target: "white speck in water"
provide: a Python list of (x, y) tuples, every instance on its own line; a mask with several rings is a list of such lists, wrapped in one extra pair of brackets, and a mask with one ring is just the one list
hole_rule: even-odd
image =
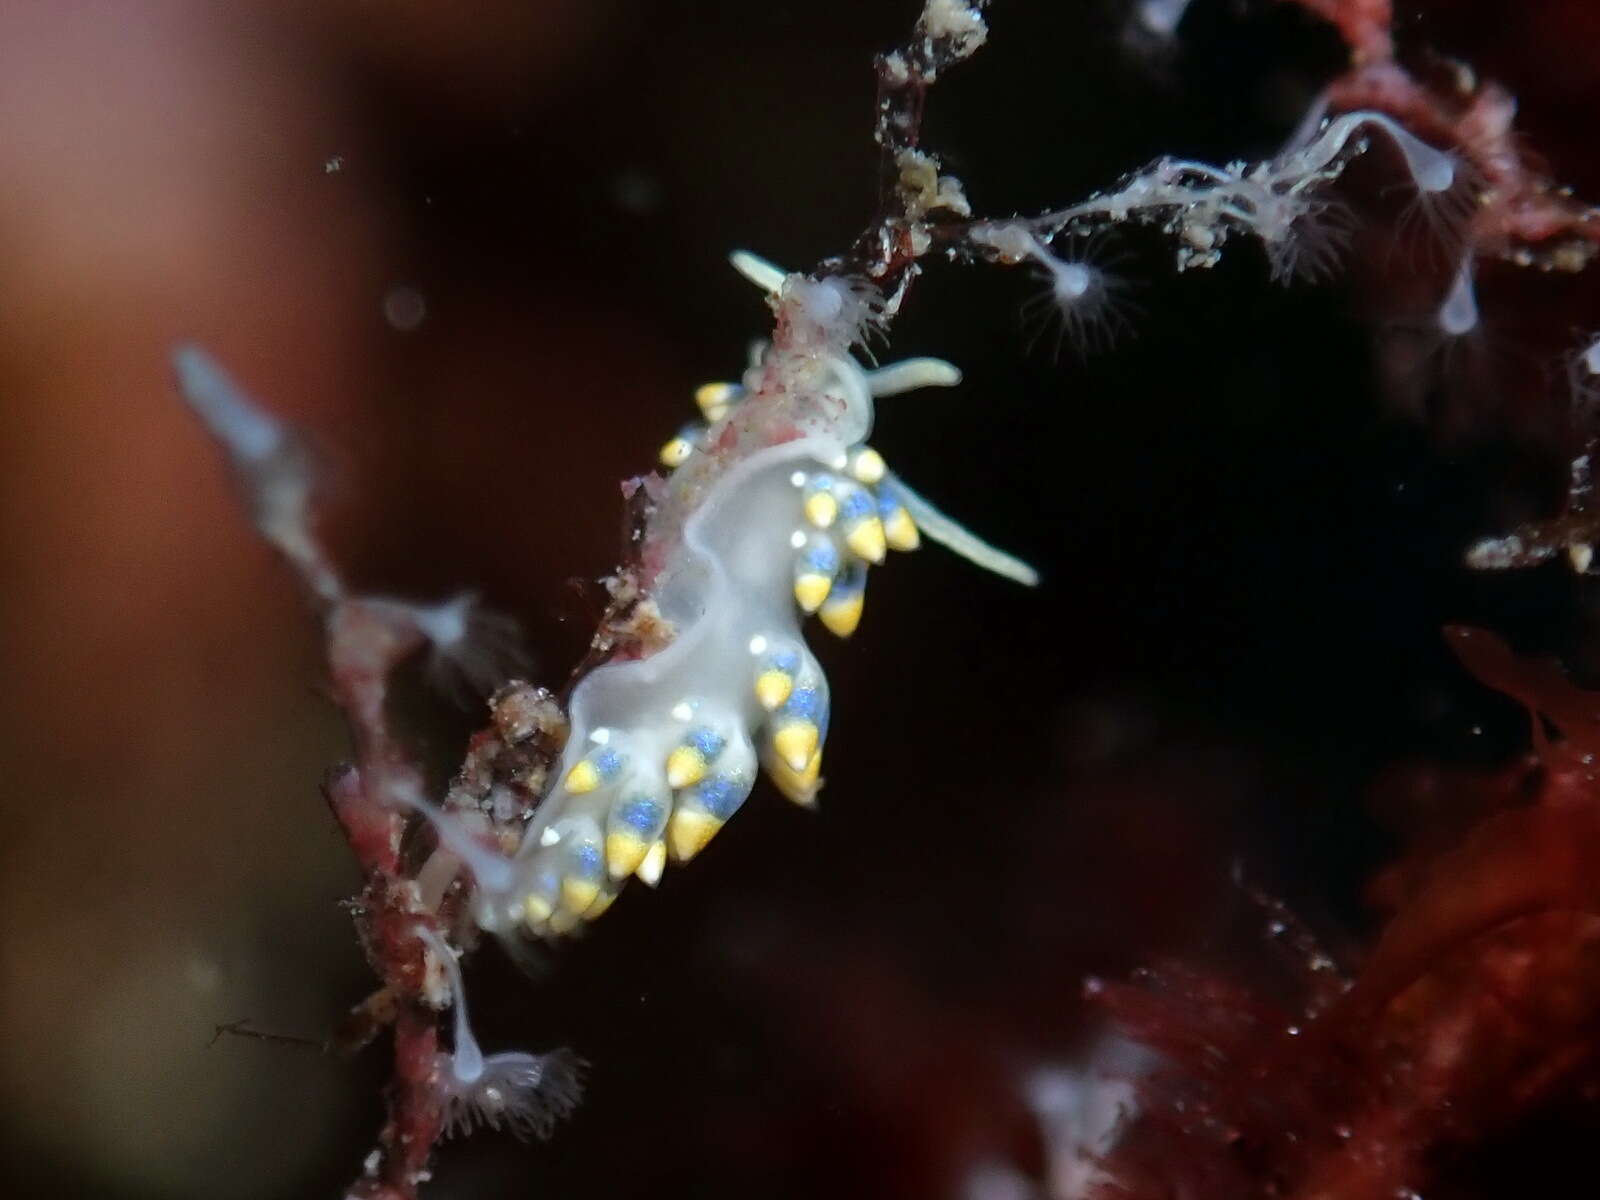
[(344, 168), (345, 160), (341, 154), (333, 154), (325, 160), (324, 167), (325, 174), (332, 174), (339, 173)]
[(216, 962), (208, 958), (204, 958), (197, 954), (189, 959), (185, 966), (185, 974), (188, 982), (196, 991), (207, 994), (214, 993), (222, 980), (222, 971)]
[(412, 332), (418, 328), (426, 316), (426, 302), (420, 291), (413, 287), (402, 285), (390, 289), (383, 299), (382, 306), (385, 319), (394, 329), (403, 332)]
[(618, 208), (631, 214), (642, 215), (653, 212), (660, 207), (663, 191), (660, 181), (652, 175), (640, 169), (630, 168), (622, 171), (612, 179), (610, 187), (612, 200)]

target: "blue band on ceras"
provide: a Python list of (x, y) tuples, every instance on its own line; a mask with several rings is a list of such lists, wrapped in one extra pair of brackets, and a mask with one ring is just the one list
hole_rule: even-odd
[(869, 563), (878, 564), (884, 560), (886, 549), (885, 531), (879, 516), (875, 499), (862, 485), (847, 481), (839, 481), (834, 485), (833, 493), (837, 503), (837, 517), (840, 535), (852, 554)]
[[(671, 810), (671, 802), (665, 794), (657, 795), (642, 792), (630, 795), (614, 804), (609, 811), (605, 846), (607, 869), (613, 879), (620, 880), (634, 873), (653, 887), (658, 882), (665, 863), (665, 849), (662, 839)], [(660, 861), (652, 863), (652, 856)]]
[(526, 887), (520, 899), (521, 914), (530, 931), (542, 932), (550, 919), (555, 913), (561, 897), (562, 877), (559, 864), (552, 860), (543, 864)]
[(815, 613), (827, 598), (841, 565), (841, 556), (830, 534), (818, 531), (796, 531), (792, 540), (797, 541), (793, 587), (796, 604), (807, 614)]
[(551, 919), (553, 927), (587, 918), (602, 895), (602, 889), (607, 880), (599, 828), (593, 820), (585, 819), (567, 838), (562, 856), (564, 869), (562, 877), (558, 909)]
[(806, 677), (797, 682), (786, 702), (768, 720), (769, 736), (763, 748), (763, 763), (776, 785), (790, 800), (803, 805), (813, 804), (820, 781), (820, 760), (828, 722), (827, 698), (819, 673), (806, 672)]
[(617, 749), (607, 744), (600, 744), (569, 770), (564, 781), (566, 789), (576, 795), (586, 794), (614, 781), (621, 772), (626, 762), (625, 756)]
[(712, 774), (678, 793), (668, 828), (668, 845), (674, 859), (686, 862), (703, 849), (745, 800), (753, 787), (753, 775), (748, 769), (735, 772)]
[(898, 491), (891, 482), (886, 480), (877, 487), (877, 502), (879, 515), (888, 547), (900, 551), (912, 551), (920, 546), (920, 534)]
[(824, 471), (795, 473), (792, 481), (800, 489), (802, 514), (812, 530), (797, 529), (791, 539), (797, 552), (794, 568), (794, 596), (803, 613), (819, 615), (826, 628), (840, 637), (848, 637), (857, 629), (863, 612), (867, 564), (881, 563), (888, 549), (914, 550), (921, 541), (907, 508), (887, 480), (887, 469), (880, 455), (863, 444), (831, 464), (855, 478)]
[(851, 560), (846, 563), (836, 578), (829, 594), (818, 610), (818, 617), (831, 632), (842, 638), (851, 636), (859, 625), (864, 607), (864, 596), (867, 574), (867, 564), (859, 560)]
[(711, 764), (722, 752), (728, 740), (710, 727), (693, 728), (669, 754), (665, 763), (666, 778), (669, 786), (675, 789), (687, 788), (704, 777)]

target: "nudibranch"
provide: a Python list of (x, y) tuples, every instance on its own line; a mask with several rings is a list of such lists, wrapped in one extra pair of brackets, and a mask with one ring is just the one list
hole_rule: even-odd
[(871, 290), (845, 279), (787, 275), (752, 255), (735, 254), (733, 264), (767, 292), (777, 320), (772, 343), (756, 347), (740, 382), (706, 384), (695, 393), (702, 419), (670, 440), (660, 453), (669, 476), (657, 481), (632, 575), (664, 642), (597, 666), (578, 682), (570, 696), (571, 734), (549, 792), (536, 809), (512, 859), (494, 857), (445, 826), (446, 841), (466, 858), (480, 888), (475, 917), (487, 930), (557, 937), (606, 911), (630, 876), (655, 886), (668, 862), (692, 859), (745, 802), (761, 768), (786, 797), (806, 807), (815, 802), (829, 720), (829, 684), (801, 634), (802, 620), (814, 614), (831, 633), (848, 638), (862, 616), (867, 571), (891, 550), (914, 550), (924, 534), (1003, 576), (1031, 585), (1038, 580), (1031, 568), (978, 540), (902, 484), (867, 443), (875, 397), (960, 382), (958, 369), (936, 358), (914, 359), (870, 370), (858, 366), (851, 351), (876, 316)]

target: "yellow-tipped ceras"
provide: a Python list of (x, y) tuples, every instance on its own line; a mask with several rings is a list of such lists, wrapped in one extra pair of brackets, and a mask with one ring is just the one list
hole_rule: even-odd
[(680, 861), (688, 861), (701, 851), (747, 798), (754, 780), (746, 771), (732, 774), (718, 774), (710, 776), (679, 794), (668, 827), (668, 845), (673, 857)]
[(863, 613), (867, 572), (865, 563), (857, 561), (845, 564), (828, 596), (819, 608), (818, 615), (824, 626), (837, 636), (844, 638), (851, 636), (858, 627)]
[(726, 739), (712, 729), (701, 727), (692, 730), (683, 741), (670, 752), (665, 763), (666, 778), (669, 786), (675, 789), (685, 788), (700, 781), (726, 745)]
[(888, 547), (898, 551), (911, 551), (919, 548), (921, 540), (917, 527), (897, 489), (885, 483), (878, 491), (878, 509)]
[(671, 802), (666, 796), (642, 792), (633, 795), (612, 806), (609, 814), (605, 846), (607, 869), (613, 879), (621, 880), (639, 871), (653, 847), (662, 839), (671, 811)]
[(817, 473), (805, 478), (802, 484), (802, 511), (806, 520), (817, 529), (829, 529), (834, 523), (839, 513), (839, 503), (834, 493), (835, 481), (832, 475), (825, 473)]
[(664, 468), (673, 469), (682, 466), (701, 445), (703, 440), (703, 427), (693, 424), (684, 427), (662, 446), (658, 454), (658, 461)]
[(826, 698), (816, 682), (806, 680), (799, 683), (781, 708), (769, 719), (770, 743), (778, 759), (794, 774), (804, 773), (817, 756), (825, 736), (827, 717)]
[(847, 546), (853, 554), (869, 563), (878, 564), (884, 560), (886, 552), (886, 535), (873, 498), (861, 485), (846, 481), (835, 484), (834, 491), (837, 501), (837, 517), (840, 532)]
[(827, 599), (841, 565), (840, 555), (832, 538), (826, 534), (797, 532), (793, 540), (798, 542), (798, 550), (793, 569), (793, 591), (795, 600), (801, 611), (808, 614), (816, 612)]
[(873, 486), (880, 484), (887, 472), (887, 466), (881, 455), (870, 446), (860, 446), (849, 456), (848, 467), (851, 475), (862, 484)]
[(621, 752), (607, 744), (601, 744), (571, 768), (565, 778), (565, 788), (576, 796), (589, 793), (616, 779), (625, 765), (625, 759)]
[(774, 712), (784, 705), (793, 691), (802, 662), (799, 652), (792, 649), (780, 649), (767, 654), (760, 664), (754, 683), (754, 691), (761, 708), (768, 712)]
[(722, 382), (712, 382), (700, 386), (695, 393), (695, 401), (707, 423), (714, 423), (722, 419), (743, 396), (744, 389), (737, 384)]

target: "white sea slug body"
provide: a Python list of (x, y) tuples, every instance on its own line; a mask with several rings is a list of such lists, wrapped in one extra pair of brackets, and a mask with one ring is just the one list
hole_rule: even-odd
[(815, 802), (829, 713), (828, 683), (800, 633), (801, 621), (814, 612), (832, 633), (848, 637), (861, 617), (867, 567), (882, 562), (888, 549), (915, 549), (919, 529), (1013, 578), (1033, 582), (1030, 569), (984, 546), (898, 483), (864, 440), (871, 427), (873, 396), (959, 381), (959, 371), (940, 360), (920, 359), (865, 372), (849, 355), (866, 308), (860, 292), (841, 281), (788, 276), (748, 257), (735, 263), (772, 292), (778, 331), (740, 384), (710, 384), (696, 394), (706, 424), (683, 431), (662, 449), (663, 464), (672, 468), (645, 531), (636, 578), (674, 636), (653, 654), (595, 667), (575, 688), (569, 701), (572, 732), (552, 790), (534, 814), (503, 887), (483, 887), (477, 917), (489, 929), (557, 936), (604, 912), (631, 874), (655, 885), (669, 859), (685, 861), (697, 854), (749, 796), (760, 766), (787, 797), (805, 806)]

